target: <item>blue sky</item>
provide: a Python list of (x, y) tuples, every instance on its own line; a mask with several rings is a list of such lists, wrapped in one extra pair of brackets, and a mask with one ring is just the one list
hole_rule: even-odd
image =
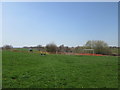
[(26, 46), (45, 45), (52, 42), (53, 42), (59, 45), (63, 44), (69, 46), (74, 46), (83, 45), (89, 40), (103, 40), (109, 44), (109, 45), (113, 45), (117, 46), (118, 42), (118, 3), (116, 2), (95, 2), (84, 2), (86, 3), (80, 2), (44, 2), (17, 2), (19, 3), (12, 2), (10, 3), (6, 2), (4, 3), (3, 4), (2, 10), (3, 20), (3, 45), (8, 44), (10, 44), (16, 47), (19, 46)]

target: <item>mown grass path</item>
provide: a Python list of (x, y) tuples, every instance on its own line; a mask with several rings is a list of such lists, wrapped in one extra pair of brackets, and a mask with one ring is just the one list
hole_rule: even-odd
[(117, 88), (118, 83), (117, 78), (118, 72), (117, 74), (118, 68), (118, 64), (117, 66), (118, 59), (117, 57), (109, 56), (88, 56), (68, 55), (51, 55), (41, 56), (40, 54), (34, 53), (15, 52), (9, 51), (3, 51), (2, 57), (3, 59), (2, 63), (3, 65), (3, 75), (2, 79), (3, 83), (3, 88)]

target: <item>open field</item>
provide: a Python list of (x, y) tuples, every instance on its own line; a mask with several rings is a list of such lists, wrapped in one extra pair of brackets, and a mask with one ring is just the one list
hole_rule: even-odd
[(37, 53), (17, 52), (7, 51), (3, 51), (2, 57), (3, 61), (2, 60), (3, 68), (3, 76), (2, 78), (3, 88), (117, 88), (118, 83), (117, 78), (118, 72), (117, 74), (118, 68), (118, 64), (117, 66), (118, 59), (117, 57), (111, 56), (90, 56), (70, 55), (51, 55), (41, 56), (41, 55)]
[(0, 48), (0, 90), (2, 87), (2, 50)]

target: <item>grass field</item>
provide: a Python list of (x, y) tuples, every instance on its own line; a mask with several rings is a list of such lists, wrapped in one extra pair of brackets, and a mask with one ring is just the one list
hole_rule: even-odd
[(2, 87), (2, 50), (0, 48), (0, 90)]
[(7, 51), (3, 51), (2, 55), (2, 64), (3, 68), (2, 85), (3, 88), (117, 88), (118, 83), (117, 78), (118, 72), (117, 74), (118, 68), (118, 64), (117, 66), (118, 59), (117, 57), (111, 56), (87, 56), (67, 55), (51, 55), (41, 56), (40, 54), (34, 53), (17, 52)]

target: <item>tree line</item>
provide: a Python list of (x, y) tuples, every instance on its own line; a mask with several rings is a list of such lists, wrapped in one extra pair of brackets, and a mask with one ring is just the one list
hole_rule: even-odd
[[(113, 54), (117, 55), (119, 53), (115, 52), (117, 53), (112, 53), (112, 49), (116, 47), (109, 47), (107, 43), (101, 40), (90, 40), (88, 41), (87, 41), (85, 45), (81, 46), (74, 47), (70, 47), (62, 45), (58, 46), (54, 43), (50, 43), (45, 46), (39, 45), (38, 45), (34, 47), (22, 47), (25, 48), (30, 48), (37, 49), (39, 51), (46, 51), (52, 53), (84, 53), (84, 49), (93, 49), (94, 51), (94, 53), (98, 54), (109, 55)], [(13, 48), (12, 45), (5, 45), (1, 48), (4, 49), (9, 49)], [(118, 49), (117, 47), (116, 51)], [(93, 52), (88, 52), (91, 53)]]

